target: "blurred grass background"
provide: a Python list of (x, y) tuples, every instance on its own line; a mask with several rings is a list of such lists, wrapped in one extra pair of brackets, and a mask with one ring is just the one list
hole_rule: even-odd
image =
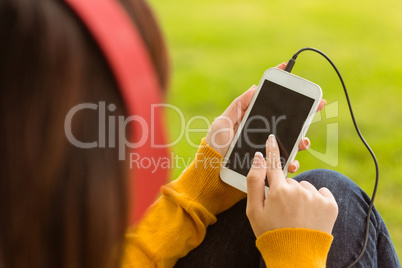
[[(380, 183), (375, 205), (382, 215), (388, 227), (399, 257), (402, 253), (402, 177), (400, 170), (402, 163), (402, 52), (402, 21), (401, 16), (402, 0), (386, 0), (379, 2), (356, 0), (323, 1), (313, 0), (296, 1), (236, 0), (172, 1), (150, 0), (158, 17), (167, 40), (172, 61), (172, 82), (167, 102), (182, 110), (189, 128), (204, 128), (200, 133), (190, 133), (171, 148), (173, 152), (187, 161), (193, 158), (197, 148), (190, 143), (198, 144), (208, 128), (207, 123), (200, 119), (189, 121), (194, 116), (204, 116), (212, 122), (214, 118), (221, 114), (234, 98), (259, 81), (265, 70), (287, 60), (300, 48), (307, 46), (315, 47), (323, 51), (335, 62), (345, 79), (357, 120), (363, 134), (378, 157), (380, 168)], [(375, 173), (373, 162), (354, 130), (340, 82), (332, 68), (320, 55), (305, 51), (299, 58), (293, 72), (320, 85), (327, 100), (338, 113), (335, 118), (328, 118), (329, 111), (323, 111), (309, 130), (308, 136), (312, 141), (312, 150), (325, 154), (326, 158), (314, 157), (311, 152), (300, 152), (297, 157), (301, 164), (300, 172), (316, 168), (328, 168), (336, 170), (350, 177), (371, 196)], [(176, 140), (183, 128), (175, 111), (168, 109), (167, 118), (171, 142)], [(171, 175), (175, 178), (184, 170), (185, 164), (179, 164)], [(328, 124), (337, 125), (338, 130), (327, 133)], [(326, 146), (327, 134), (338, 139), (332, 140)]]

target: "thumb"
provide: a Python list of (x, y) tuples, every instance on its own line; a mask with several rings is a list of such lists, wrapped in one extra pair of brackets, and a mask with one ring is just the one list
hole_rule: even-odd
[(257, 209), (263, 206), (265, 198), (265, 189), (266, 167), (266, 162), (261, 152), (256, 152), (254, 157), (252, 166), (247, 176), (247, 191), (248, 195), (247, 200), (247, 209), (249, 213), (251, 209), (252, 210)]
[(236, 122), (242, 121), (241, 120), (251, 101), (257, 88), (254, 84), (251, 88), (235, 99), (224, 112), (224, 113), (221, 115), (226, 116), (232, 120), (233, 124), (238, 123)]

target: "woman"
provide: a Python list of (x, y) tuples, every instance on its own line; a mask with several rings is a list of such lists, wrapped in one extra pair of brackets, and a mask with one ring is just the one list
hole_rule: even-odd
[[(74, 13), (61, 2), (50, 0), (0, 0), (0, 103), (2, 128), (0, 136), (1, 155), (0, 196), (0, 267), (124, 267), (172, 266), (182, 257), (181, 263), (201, 263), (196, 255), (198, 250), (207, 260), (213, 250), (239, 255), (244, 248), (238, 246), (238, 253), (205, 243), (190, 253), (205, 239), (230, 241), (236, 236), (230, 235), (216, 237), (206, 232), (207, 226), (213, 224), (219, 214), (216, 228), (220, 228), (232, 214), (242, 210), (240, 201), (246, 195), (225, 184), (218, 178), (219, 168), (210, 164), (206, 169), (196, 165), (197, 160), (207, 164), (212, 159), (220, 159), (227, 149), (220, 146), (233, 136), (213, 136), (226, 125), (220, 120), (215, 121), (200, 148), (196, 159), (180, 179), (162, 188), (162, 197), (156, 202), (138, 225), (127, 233), (128, 202), (127, 183), (127, 162), (119, 161), (118, 148), (113, 147), (86, 149), (75, 148), (66, 138), (63, 125), (67, 112), (77, 104), (107, 102), (115, 105), (114, 115), (126, 115), (126, 110), (116, 82), (104, 57), (93, 39)], [(330, 172), (313, 172), (301, 176), (302, 180), (315, 181), (315, 186), (286, 179), (256, 155), (256, 162), (248, 177), (250, 191), (247, 210), (253, 231), (258, 238), (257, 244), (265, 260), (272, 265), (291, 265), (295, 262), (303, 263), (309, 267), (324, 266), (332, 238), (330, 234), (337, 214), (336, 204), (329, 190), (316, 191), (324, 181), (322, 177), (333, 177), (337, 185), (346, 189), (343, 193), (356, 192), (356, 200), (365, 195), (346, 180)], [(142, 1), (120, 0), (140, 32), (155, 68), (160, 86), (165, 90), (168, 82), (168, 67), (165, 47), (157, 26), (147, 5)], [(278, 190), (298, 194), (288, 195), (303, 213), (293, 218), (294, 210), (282, 215), (274, 210), (285, 206), (282, 200), (269, 195), (266, 202), (262, 200), (261, 182), (268, 167), (267, 176)], [(84, 141), (94, 141), (98, 135), (98, 115), (95, 111), (78, 114), (72, 123), (76, 137)], [(373, 222), (386, 240), (373, 239), (373, 244), (381, 246), (389, 237), (380, 217), (376, 216)], [(339, 258), (336, 252), (328, 257), (328, 266), (332, 261), (347, 263), (360, 248), (352, 244), (351, 256)], [(255, 89), (252, 88), (236, 100), (241, 102), (244, 111)], [(285, 243), (294, 249), (287, 256), (280, 246), (284, 240), (276, 239), (284, 235), (293, 239)], [(396, 258), (391, 244), (387, 245), (388, 261)], [(337, 194), (342, 197), (342, 192), (333, 190), (342, 214), (343, 204)], [(313, 251), (307, 257), (300, 253), (300, 247), (308, 247)], [(232, 116), (236, 105), (231, 105), (223, 115)], [(268, 143), (267, 150), (277, 151), (272, 139)], [(356, 202), (356, 208), (366, 211), (364, 205)], [(378, 253), (375, 245), (369, 256)], [(244, 211), (237, 219), (241, 221), (245, 219)], [(232, 117), (234, 124), (242, 118)], [(218, 255), (208, 265), (220, 259)], [(342, 216), (340, 225), (347, 223)], [(230, 226), (236, 230), (236, 224), (232, 222)], [(264, 202), (275, 205), (263, 206)], [(305, 203), (303, 197), (308, 199), (310, 203)], [(379, 237), (374, 231), (372, 237)], [(254, 259), (260, 261), (258, 254)]]

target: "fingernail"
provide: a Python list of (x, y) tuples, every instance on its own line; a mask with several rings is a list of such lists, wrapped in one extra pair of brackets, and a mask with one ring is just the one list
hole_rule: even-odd
[(309, 138), (304, 138), (304, 144), (306, 148), (309, 148), (310, 144), (310, 142)]
[(260, 156), (258, 157), (264, 158), (263, 154), (260, 152), (258, 150), (255, 154), (255, 157)]
[(253, 161), (253, 162), (252, 166), (255, 168), (259, 168), (263, 166), (264, 161), (264, 157), (262, 153), (257, 151), (255, 154)]
[(275, 148), (277, 144), (276, 139), (274, 134), (270, 134), (268, 138), (268, 141), (271, 147), (274, 148)]
[(253, 85), (248, 89), (251, 90), (257, 86), (255, 84)]
[(296, 171), (300, 166), (300, 164), (298, 160), (297, 161), (296, 159), (294, 164)]

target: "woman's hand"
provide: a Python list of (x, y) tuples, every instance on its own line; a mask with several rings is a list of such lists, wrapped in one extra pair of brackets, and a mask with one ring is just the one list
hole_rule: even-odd
[[(217, 118), (212, 124), (206, 136), (206, 142), (217, 152), (221, 155), (225, 156), (239, 126), (255, 92), (257, 87), (255, 85), (240, 96), (235, 99), (225, 111), (222, 115)], [(309, 148), (311, 144), (309, 139), (306, 137), (300, 141), (299, 150), (305, 150)], [(289, 164), (288, 171), (292, 173), (296, 172), (300, 166), (298, 161), (296, 160)], [(317, 111), (321, 111), (326, 104), (326, 100), (322, 100)], [(275, 67), (283, 70), (286, 66), (286, 62)]]
[[(253, 164), (247, 176), (247, 187), (248, 191), (247, 208), (246, 212), (253, 230), (257, 237), (268, 231), (283, 228), (303, 228), (322, 231), (331, 234), (336, 219), (338, 214), (338, 206), (331, 192), (326, 188), (316, 189), (313, 185), (306, 181), (298, 182), (290, 178), (285, 178), (282, 171), (278, 146), (276, 139), (273, 135), (270, 135), (266, 144), (266, 160), (261, 153), (257, 152), (254, 158)], [(265, 177), (267, 176), (270, 187), (265, 198)]]

